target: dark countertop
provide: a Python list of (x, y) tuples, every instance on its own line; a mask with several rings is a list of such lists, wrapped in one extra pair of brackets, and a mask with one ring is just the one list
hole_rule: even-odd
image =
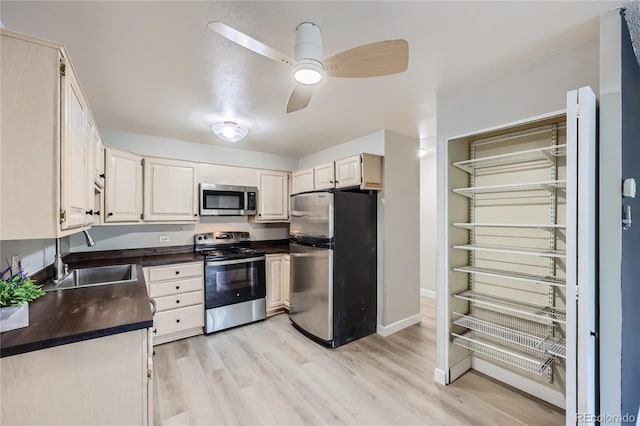
[[(142, 267), (201, 261), (203, 257), (193, 252), (193, 246), (175, 246), (173, 247), (134, 249), (79, 253), (75, 253), (65, 256), (64, 261), (72, 268), (93, 267), (120, 264), (136, 264), (138, 281), (131, 283), (112, 284), (52, 291), (29, 304), (29, 326), (23, 328), (0, 333), (0, 357), (4, 357), (110, 335), (146, 328), (154, 326)], [(268, 254), (288, 253), (288, 240), (253, 241), (251, 247), (262, 249)], [(45, 282), (52, 274), (52, 268), (49, 267), (32, 277), (38, 282)]]

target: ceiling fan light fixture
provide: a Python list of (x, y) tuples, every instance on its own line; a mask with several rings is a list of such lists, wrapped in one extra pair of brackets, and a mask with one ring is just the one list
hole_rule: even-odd
[(212, 125), (211, 129), (216, 136), (220, 139), (227, 142), (237, 142), (243, 139), (248, 133), (248, 129), (240, 126), (235, 122), (231, 121), (224, 121), (226, 122), (217, 123)]
[(294, 78), (298, 83), (306, 85), (314, 85), (320, 82), (324, 75), (324, 69), (321, 63), (314, 60), (305, 59), (297, 62), (294, 66)]

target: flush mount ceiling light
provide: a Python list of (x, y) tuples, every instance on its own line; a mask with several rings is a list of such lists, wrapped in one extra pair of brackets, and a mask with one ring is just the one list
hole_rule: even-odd
[(221, 123), (217, 123), (212, 126), (211, 129), (216, 136), (222, 140), (228, 142), (237, 142), (243, 139), (247, 135), (248, 131), (247, 129), (240, 126), (235, 122), (231, 121), (226, 121)]

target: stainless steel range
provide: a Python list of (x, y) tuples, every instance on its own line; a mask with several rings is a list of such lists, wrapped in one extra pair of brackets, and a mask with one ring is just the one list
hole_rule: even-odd
[(250, 249), (250, 237), (248, 232), (216, 232), (195, 235), (195, 251), (199, 253), (204, 257), (205, 265), (205, 333), (210, 333), (239, 325), (261, 320), (266, 318), (266, 296), (265, 251)]

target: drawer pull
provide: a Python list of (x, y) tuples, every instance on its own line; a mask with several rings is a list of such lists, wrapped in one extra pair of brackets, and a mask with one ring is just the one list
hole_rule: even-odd
[(176, 319), (176, 323), (179, 323), (180, 321), (180, 319)]
[(153, 329), (153, 334), (157, 334), (157, 329)]
[(179, 284), (178, 286), (177, 284), (176, 289), (179, 290), (180, 288)]
[(180, 302), (180, 300), (176, 300), (176, 303), (179, 304)]
[(179, 269), (178, 271), (177, 269), (175, 272), (176, 275), (179, 275), (180, 273)]

